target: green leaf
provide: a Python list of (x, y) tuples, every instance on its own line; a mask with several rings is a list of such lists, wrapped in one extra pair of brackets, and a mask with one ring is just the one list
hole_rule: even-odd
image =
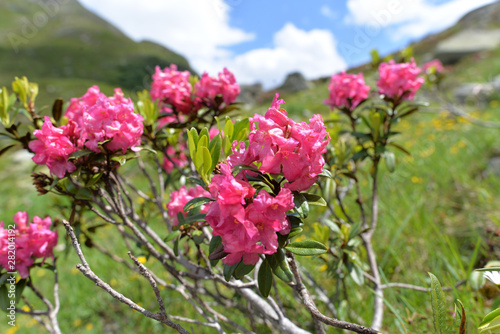
[(88, 154), (94, 153), (93, 151), (85, 149), (81, 149), (83, 150), (74, 151), (76, 152), (71, 153), (68, 159), (76, 159), (83, 156), (90, 155)]
[(184, 212), (188, 212), (188, 211), (201, 206), (209, 202), (213, 201), (215, 200), (207, 197), (196, 197), (187, 202), (183, 209)]
[(219, 161), (220, 156), (221, 152), (222, 142), (220, 134), (214, 137), (210, 142), (209, 147), (210, 154), (212, 159), (211, 171), (213, 171)]
[(179, 236), (180, 234), (181, 236), (181, 232), (182, 231), (178, 230), (176, 231), (175, 231), (167, 235), (167, 236), (164, 240), (165, 242), (169, 242), (173, 240)]
[(85, 200), (91, 200), (92, 198), (92, 194), (90, 190), (86, 188), (81, 188), (76, 192), (75, 197), (76, 199)]
[(486, 280), (484, 277), (483, 273), (482, 273), (478, 270), (474, 270), (476, 271), (472, 271), (469, 275), (468, 283), (472, 289), (477, 291), (481, 289), (484, 284), (485, 284)]
[(246, 118), (235, 122), (234, 127), (233, 135), (231, 139), (231, 143), (236, 140), (237, 141), (241, 141), (247, 139), (249, 131), (249, 120), (250, 119)]
[(272, 286), (273, 278), (272, 273), (272, 269), (267, 259), (265, 259), (262, 263), (259, 269), (258, 276), (258, 284), (259, 290), (262, 296), (266, 298), (268, 297)]
[(202, 214), (197, 214), (190, 216), (185, 217), (184, 220), (183, 225), (186, 224), (190, 224), (196, 222), (204, 221), (206, 214), (207, 213), (200, 213)]
[(210, 242), (209, 247), (209, 254), (210, 254), (215, 250), (221, 245), (222, 245), (222, 238), (219, 236), (213, 236)]
[(255, 266), (255, 264), (249, 265), (244, 264), (243, 261), (241, 261), (236, 268), (233, 274), (236, 279), (242, 279), (242, 278), (253, 270)]
[(202, 244), (205, 238), (205, 237), (204, 233), (200, 230), (196, 230), (192, 232), (192, 240), (196, 243), (194, 244), (198, 245)]
[(385, 164), (390, 173), (394, 172), (395, 168), (395, 157), (394, 153), (389, 151), (385, 151), (383, 154)]
[(239, 264), (238, 262), (237, 264), (231, 265), (232, 266), (225, 264), (224, 267), (224, 272), (223, 270), (224, 277), (227, 282), (229, 282), (229, 281), (233, 275), (233, 274), (236, 269), (236, 268)]
[(18, 303), (21, 298), (22, 294), (24, 290), (27, 285), (28, 279), (20, 279), (16, 284), (15, 298), (16, 304)]
[(294, 193), (294, 202), (295, 208), (302, 219), (303, 218), (307, 218), (307, 217), (309, 213), (309, 205), (306, 198), (303, 194), (298, 193)]
[[(201, 146), (208, 146), (209, 139), (210, 137), (208, 130), (205, 126), (201, 131), (199, 135), (199, 140), (197, 146), (197, 148)], [(206, 143), (201, 144), (200, 142), (203, 136), (204, 137), (206, 138)]]
[(266, 255), (266, 258), (269, 262), (274, 274), (282, 280), (288, 283), (292, 281), (293, 275), (290, 269), (283, 250), (279, 248), (277, 252), (271, 255)]
[(446, 332), (446, 310), (445, 297), (439, 281), (436, 276), (429, 272), (431, 283), (431, 289), (430, 291), (434, 322), (434, 326), (436, 333), (442, 334)]
[(328, 249), (325, 245), (317, 241), (311, 240), (304, 241), (299, 241), (288, 244), (285, 248), (289, 251), (297, 255), (304, 256), (308, 256), (321, 254), (325, 253)]
[(358, 286), (362, 286), (364, 283), (364, 275), (363, 277), (364, 272), (362, 268), (359, 266), (353, 263), (349, 263), (348, 266), (349, 275), (350, 275), (353, 280)]
[(5, 127), (8, 127), (10, 121), (9, 112), (8, 114), (10, 104), (9, 101), (9, 96), (8, 91), (6, 87), (2, 87), (0, 91), (1, 95), (0, 96), (0, 119), (2, 123)]
[(500, 267), (489, 267), (491, 268), (485, 267), (487, 268), (474, 269), (477, 271), (500, 271)]
[(306, 199), (309, 205), (319, 206), (323, 206), (323, 207), (327, 205), (326, 201), (320, 196), (319, 195), (304, 193), (301, 194), (306, 198)]
[(234, 130), (234, 125), (230, 118), (226, 116), (226, 120), (224, 128), (224, 136), (231, 140), (232, 141)]
[(398, 149), (408, 155), (411, 156), (411, 153), (406, 149), (402, 146), (398, 144), (391, 142), (392, 143), (388, 143), (388, 145), (392, 146)]
[(174, 242), (173, 250), (175, 255), (175, 256), (179, 256), (179, 244), (180, 238), (176, 238)]
[(187, 131), (188, 137), (188, 146), (190, 154), (190, 156), (193, 162), (195, 162), (196, 158), (196, 151), (198, 140), (198, 134), (195, 128), (193, 128), (189, 131)]
[[(490, 333), (489, 331), (493, 329), (500, 329), (500, 308), (497, 308), (497, 309), (487, 314), (480, 324), (478, 329), (481, 331), (478, 333)], [(494, 332), (490, 332), (492, 333), (496, 333)]]
[(288, 236), (288, 239), (291, 239), (303, 232), (303, 228), (301, 227), (294, 227), (296, 228), (292, 228)]
[[(207, 147), (203, 146), (202, 147), (198, 147), (196, 154), (196, 158), (195, 165), (199, 174), (202, 176), (202, 179), (207, 182), (210, 178), (207, 177), (212, 170), (211, 169), (212, 163), (212, 159), (209, 151)], [(207, 138), (203, 136), (201, 141), (200, 139), (200, 144), (204, 138)]]
[(0, 286), (0, 307), (3, 312), (7, 312), (7, 308), (8, 308), (10, 304), (10, 300), (8, 297), (8, 292), (7, 285), (5, 284), (1, 285)]

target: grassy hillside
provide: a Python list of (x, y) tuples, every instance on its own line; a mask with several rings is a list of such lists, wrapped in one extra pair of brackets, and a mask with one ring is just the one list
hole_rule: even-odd
[(193, 71), (184, 57), (152, 42), (144, 42), (136, 43), (110, 24), (84, 8), (75, 0), (67, 0), (57, 7), (47, 7), (44, 0), (1, 0), (0, 5), (0, 77), (0, 85), (8, 85), (15, 76), (27, 75), (32, 81), (40, 83), (42, 103), (51, 103), (54, 98), (59, 97), (67, 98), (82, 95), (91, 84), (99, 84), (105, 92), (111, 93), (113, 87), (121, 87), (129, 92), (146, 88), (155, 65), (166, 66), (174, 62), (180, 69)]

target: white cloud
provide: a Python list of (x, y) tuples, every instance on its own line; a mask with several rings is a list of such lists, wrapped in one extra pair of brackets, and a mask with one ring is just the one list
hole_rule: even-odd
[(428, 33), (441, 30), (453, 24), (465, 14), (470, 11), (483, 5), (494, 2), (494, 0), (451, 0), (445, 3), (438, 4), (434, 4), (429, 0), (413, 0), (409, 1), (401, 0), (348, 0), (347, 5), (349, 13), (345, 18), (346, 22), (358, 25), (385, 27), (398, 25), (397, 30), (392, 33), (392, 37), (396, 39), (408, 37), (410, 38), (419, 37)]
[(251, 83), (259, 80), (268, 88), (281, 84), (289, 72), (300, 71), (306, 78), (311, 79), (330, 75), (346, 68), (346, 63), (337, 51), (335, 38), (330, 31), (318, 29), (306, 31), (297, 28), (292, 23), (287, 23), (281, 30), (274, 34), (273, 47), (256, 49), (235, 57), (227, 62), (227, 67), (234, 72), (239, 82), (246, 83)]
[(86, 6), (117, 26), (129, 36), (135, 40), (152, 40), (186, 56), (195, 70), (201, 72), (206, 69), (212, 72), (217, 70), (207, 65), (215, 59), (228, 56), (228, 52), (224, 47), (244, 42), (255, 38), (254, 34), (230, 26), (229, 21), (230, 6), (222, 0), (191, 0), (187, 1), (181, 0), (150, 0), (146, 1), (128, 0), (79, 0)]
[(336, 49), (336, 40), (330, 31), (317, 29), (306, 32), (289, 23), (275, 34), (272, 47), (255, 49), (239, 55), (233, 55), (226, 47), (247, 41), (256, 37), (252, 34), (230, 26), (230, 6), (222, 0), (167, 0), (149, 0), (138, 3), (137, 0), (80, 0), (83, 4), (123, 30), (127, 35), (136, 40), (149, 39), (164, 45), (185, 56), (196, 71), (200, 73), (206, 71), (215, 76), (224, 66), (233, 72), (240, 83), (253, 83), (259, 81), (267, 88), (281, 84), (288, 73), (299, 70), (305, 77), (310, 79), (328, 75), (346, 68), (346, 64)]
[(333, 20), (338, 18), (338, 13), (332, 10), (329, 6), (325, 5), (323, 5), (320, 9), (320, 11), (321, 15), (325, 16), (325, 17)]

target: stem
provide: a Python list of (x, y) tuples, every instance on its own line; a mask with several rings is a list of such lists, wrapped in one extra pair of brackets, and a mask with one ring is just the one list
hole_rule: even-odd
[(290, 268), (293, 274), (296, 281), (295, 289), (302, 299), (305, 306), (308, 310), (315, 321), (315, 326), (317, 321), (319, 321), (330, 326), (347, 330), (358, 333), (367, 334), (378, 334), (379, 332), (375, 329), (351, 323), (343, 321), (328, 317), (322, 314), (317, 308), (307, 289), (303, 283), (295, 260), (294, 255), (288, 252), (291, 259), (290, 264)]

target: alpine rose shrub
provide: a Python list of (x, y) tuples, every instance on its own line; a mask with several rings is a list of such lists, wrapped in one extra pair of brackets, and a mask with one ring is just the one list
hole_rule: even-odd
[[(170, 196), (171, 198), (170, 202), (167, 205), (167, 210), (168, 214), (172, 219), (174, 225), (178, 225), (179, 223), (177, 215), (179, 213), (183, 213), (185, 217), (187, 215), (183, 211), (184, 206), (191, 200), (198, 197), (211, 197), (211, 194), (204, 189), (203, 187), (199, 186), (187, 190), (186, 186), (182, 186), (178, 191), (173, 191)], [(201, 207), (200, 213), (206, 213), (208, 210), (209, 204), (204, 204)]]
[(141, 138), (143, 131), (143, 117), (134, 112), (134, 106), (131, 100), (124, 98), (121, 89), (116, 89), (113, 97), (107, 97), (99, 91), (98, 86), (92, 86), (82, 98), (73, 98), (65, 115), (69, 120), (67, 125), (55, 128), (47, 115), (41, 130), (35, 130), (33, 134), (38, 139), (29, 143), (29, 147), (35, 154), (33, 161), (38, 164), (47, 165), (51, 173), (62, 179), (67, 172), (71, 173), (76, 170), (76, 166), (68, 159), (72, 153), (85, 147), (100, 153), (98, 146), (99, 142), (109, 141), (104, 146), (111, 151), (121, 150), (124, 154), (129, 148), (136, 151), (141, 143)]
[(322, 173), (325, 162), (322, 155), (326, 152), (326, 147), (330, 140), (328, 133), (320, 115), (313, 115), (308, 124), (304, 122), (297, 123), (287, 117), (287, 112), (279, 106), (285, 102), (281, 98), (279, 101), (277, 93), (271, 105), (264, 117), (256, 114), (250, 121), (249, 147), (245, 149), (244, 144), (240, 142), (237, 150), (238, 143), (233, 143), (233, 155), (228, 157), (228, 163), (232, 166), (242, 164), (249, 165), (255, 162), (261, 163), (259, 170), (264, 173), (278, 174), (283, 173), (287, 181), (283, 186), (292, 190), (302, 191), (308, 189), (316, 182), (318, 175)]
[(212, 202), (205, 219), (213, 229), (213, 235), (221, 237), (224, 250), (228, 255), (222, 260), (225, 264), (232, 265), (242, 260), (246, 264), (255, 264), (259, 258), (259, 254), (274, 254), (278, 248), (277, 232), (284, 234), (289, 233), (290, 225), (286, 217), (286, 212), (294, 208), (293, 195), (289, 189), (282, 188), (278, 196), (274, 197), (262, 189), (254, 199), (255, 190), (251, 184), (244, 180), (235, 178), (232, 174), (229, 164), (221, 164), (221, 173), (214, 176), (209, 186), (210, 193), (216, 201)]
[[(51, 231), (50, 226), (52, 223), (50, 217), (43, 219), (39, 217), (35, 216), (32, 222), (28, 225), (29, 218), (27, 212), (19, 212), (12, 218), (16, 224), (15, 234), (9, 233), (10, 229), (5, 229), (4, 222), (0, 222), (0, 265), (8, 271), (11, 271), (9, 261), (9, 251), (15, 251), (15, 270), (17, 270), (22, 278), (27, 278), (29, 275), (29, 267), (33, 264), (36, 259), (41, 258), (43, 262), (47, 257), (53, 258), (53, 248), (57, 245), (58, 236), (57, 231)], [(14, 243), (8, 241), (15, 239)], [(14, 244), (15, 249), (11, 249)]]
[(329, 99), (324, 100), (324, 104), (329, 106), (333, 110), (334, 108), (343, 109), (350, 111), (352, 111), (362, 102), (368, 98), (368, 94), (370, 90), (369, 86), (365, 84), (364, 78), (362, 73), (358, 74), (347, 74), (343, 71), (342, 73), (333, 75), (328, 87), (330, 94)]
[(410, 63), (406, 63), (396, 64), (392, 59), (387, 63), (382, 63), (379, 67), (379, 78), (376, 84), (379, 88), (379, 93), (394, 101), (411, 100), (414, 98), (415, 94), (424, 82), (424, 78), (418, 76), (421, 71), (416, 65), (413, 58)]

